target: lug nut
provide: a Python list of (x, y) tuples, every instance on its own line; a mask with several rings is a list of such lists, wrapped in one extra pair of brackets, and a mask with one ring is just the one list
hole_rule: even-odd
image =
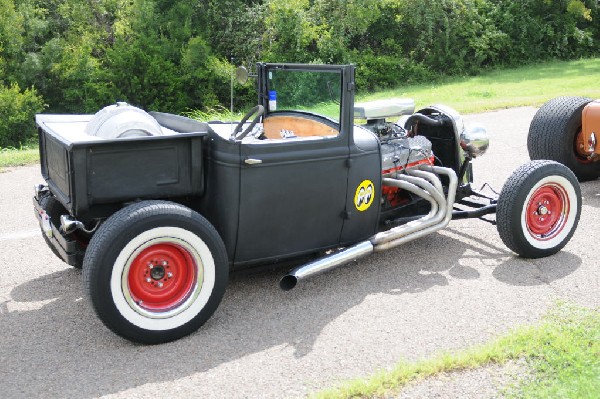
[(167, 266), (168, 264), (169, 263), (165, 260), (162, 261), (162, 266)]
[(151, 278), (147, 277), (149, 278), (146, 278), (146, 281), (149, 283), (152, 281)]
[(158, 282), (157, 284), (159, 288), (162, 288), (163, 287), (163, 283), (162, 282)]
[(167, 275), (168, 278), (172, 278), (173, 277), (173, 273), (172, 272), (168, 272)]

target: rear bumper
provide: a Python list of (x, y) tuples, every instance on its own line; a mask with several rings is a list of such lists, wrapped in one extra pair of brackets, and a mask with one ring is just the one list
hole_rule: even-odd
[(33, 197), (34, 212), (42, 230), (42, 234), (45, 234), (47, 242), (66, 263), (72, 266), (82, 265), (83, 255), (80, 244), (76, 241), (71, 239), (63, 234), (58, 227), (53, 224), (50, 217), (40, 204), (37, 197)]

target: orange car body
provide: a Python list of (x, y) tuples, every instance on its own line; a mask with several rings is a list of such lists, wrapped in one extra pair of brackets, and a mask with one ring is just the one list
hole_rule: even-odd
[(585, 106), (582, 115), (582, 133), (581, 138), (584, 150), (589, 156), (600, 155), (600, 144), (597, 143), (600, 141), (600, 100), (596, 100)]

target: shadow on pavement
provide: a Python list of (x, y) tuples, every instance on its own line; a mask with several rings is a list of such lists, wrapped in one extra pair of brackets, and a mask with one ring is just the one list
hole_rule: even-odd
[[(211, 369), (240, 358), (278, 346), (293, 347), (294, 357), (302, 357), (311, 352), (315, 342), (325, 327), (341, 315), (364, 301), (367, 296), (379, 293), (398, 295), (424, 292), (436, 286), (448, 286), (451, 279), (479, 279), (482, 271), (509, 285), (542, 284), (568, 275), (579, 267), (581, 260), (568, 253), (559, 253), (552, 261), (542, 260), (530, 261), (519, 259), (503, 248), (477, 243), (477, 238), (452, 229), (450, 234), (464, 235), (466, 240), (435, 234), (385, 253), (377, 254), (303, 283), (291, 292), (280, 291), (276, 283), (286, 270), (233, 276), (223, 301), (215, 314), (198, 332), (176, 342), (154, 346), (141, 346), (123, 340), (105, 328), (95, 316), (83, 293), (80, 270), (67, 269), (38, 278), (16, 287), (10, 293), (12, 301), (0, 304), (0, 360), (2, 364), (0, 384), (6, 397), (23, 396), (53, 396), (85, 398), (119, 392), (148, 383), (170, 381)], [(440, 254), (432, 254), (432, 248), (439, 248)]]
[[(531, 259), (521, 258), (504, 247), (500, 247), (492, 246), (488, 243), (481, 243), (479, 238), (461, 231), (449, 228), (449, 231), (470, 241), (479, 242), (479, 245), (470, 245), (463, 240), (461, 242), (462, 248), (469, 248), (473, 251), (483, 253), (488, 260), (492, 260), (496, 259), (498, 263), (491, 274), (499, 281), (514, 286), (533, 286), (545, 284), (549, 284), (554, 281), (564, 278), (576, 271), (582, 265), (582, 258), (563, 250), (552, 256), (546, 258), (536, 259)], [(474, 276), (474, 271), (469, 269), (461, 271), (467, 276)], [(487, 251), (481, 251), (486, 245), (490, 249)], [(450, 274), (454, 276), (451, 269)]]

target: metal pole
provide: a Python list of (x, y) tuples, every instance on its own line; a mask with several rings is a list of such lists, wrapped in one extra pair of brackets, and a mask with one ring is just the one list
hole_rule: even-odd
[[(230, 101), (230, 109), (231, 115), (233, 115), (234, 99), (233, 100), (234, 92), (234, 70), (232, 70), (231, 77), (231, 82)], [(234, 59), (232, 56), (231, 60), (231, 64), (233, 67), (234, 63)]]

